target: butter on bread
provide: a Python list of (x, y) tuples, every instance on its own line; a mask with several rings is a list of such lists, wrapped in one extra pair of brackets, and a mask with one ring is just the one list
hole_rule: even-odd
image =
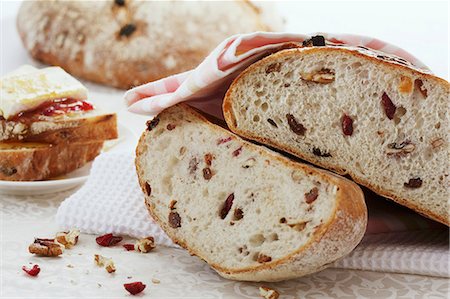
[(59, 67), (49, 67), (42, 69), (37, 69), (31, 66), (24, 66), (2, 77), (0, 83), (0, 116), (7, 119), (21, 112), (33, 109), (45, 102), (52, 100), (64, 98), (72, 98), (78, 100), (83, 100), (87, 99), (87, 89), (76, 79)]

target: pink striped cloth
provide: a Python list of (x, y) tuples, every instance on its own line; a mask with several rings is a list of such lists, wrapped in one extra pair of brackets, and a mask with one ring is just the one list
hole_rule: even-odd
[[(224, 94), (233, 80), (248, 66), (289, 42), (302, 42), (314, 35), (323, 35), (328, 42), (353, 46), (361, 46), (400, 57), (406, 60), (416, 67), (428, 72), (428, 68), (416, 58), (404, 50), (395, 46), (374, 38), (356, 35), (319, 33), (307, 35), (284, 33), (277, 33), (255, 32), (255, 33), (235, 35), (223, 41), (210, 53), (198, 67), (192, 70), (165, 78), (136, 87), (126, 92), (125, 99), (130, 111), (136, 113), (154, 116), (166, 108), (181, 102), (187, 101), (209, 114), (222, 117), (222, 111), (221, 107)], [(367, 196), (369, 208), (369, 221), (366, 234), (372, 234), (408, 230), (418, 230), (432, 228), (443, 228), (443, 226), (401, 207), (394, 209), (386, 204), (383, 199), (370, 199), (375, 195)]]
[(256, 33), (234, 35), (228, 38), (218, 45), (195, 69), (136, 87), (126, 92), (125, 99), (130, 111), (135, 113), (153, 116), (159, 113), (166, 108), (184, 101), (195, 101), (194, 106), (216, 116), (222, 116), (221, 107), (223, 96), (234, 78), (244, 69), (251, 64), (272, 52), (286, 43), (293, 42), (302, 42), (314, 35), (323, 35), (327, 41), (336, 44), (344, 44), (350, 46), (361, 46), (400, 57), (408, 61), (416, 67), (428, 71), (427, 67), (415, 57), (404, 50), (386, 42), (370, 37), (356, 35), (320, 33), (309, 35), (282, 33), (254, 32)]

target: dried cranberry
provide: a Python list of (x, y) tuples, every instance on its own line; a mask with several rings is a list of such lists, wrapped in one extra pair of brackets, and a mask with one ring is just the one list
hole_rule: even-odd
[(227, 137), (229, 138), (221, 138), (217, 141), (217, 145), (223, 144), (228, 142), (232, 140), (232, 137)]
[(176, 125), (172, 124), (168, 124), (166, 127), (168, 131), (169, 130), (170, 131), (176, 128)]
[(146, 287), (146, 285), (141, 282), (134, 282), (130, 283), (124, 284), (124, 287), (130, 294), (135, 295), (143, 291)]
[(209, 180), (211, 179), (213, 175), (211, 169), (209, 168), (204, 168), (203, 171), (203, 176), (205, 180)]
[(159, 122), (159, 118), (155, 118), (150, 121), (147, 121), (147, 130), (150, 131), (157, 126)]
[(111, 233), (97, 237), (96, 240), (97, 244), (104, 247), (109, 247), (115, 245), (120, 242), (121, 242), (123, 238), (119, 236), (113, 236), (113, 234)]
[(353, 122), (352, 118), (351, 118), (346, 114), (345, 113), (342, 117), (341, 121), (342, 123), (342, 130), (344, 134), (344, 135), (351, 136), (353, 133)]
[(295, 134), (302, 136), (304, 136), (306, 129), (302, 124), (298, 122), (292, 114), (286, 114), (287, 121), (290, 128)]
[(244, 214), (242, 209), (240, 208), (238, 208), (234, 210), (234, 219), (237, 220), (241, 220), (243, 218)]
[(240, 147), (234, 151), (233, 150), (232, 156), (235, 157), (239, 156), (241, 154), (242, 150), (242, 146)]
[(318, 189), (319, 188), (315, 187), (312, 189), (307, 193), (305, 193), (305, 202), (308, 204), (310, 204), (316, 200), (318, 196)]
[(220, 212), (220, 215), (221, 219), (225, 219), (225, 218), (228, 214), (232, 206), (234, 198), (234, 192), (227, 197), (227, 198)]
[(24, 271), (29, 275), (32, 276), (36, 276), (38, 275), (40, 271), (40, 267), (36, 264), (37, 265), (34, 265), (31, 269), (26, 267), (27, 266), (23, 266), (22, 269)]
[(388, 95), (384, 92), (383, 93), (381, 103), (384, 109), (386, 116), (391, 120), (393, 119), (397, 108), (393, 103)]
[(417, 90), (422, 94), (423, 98), (426, 98), (427, 96), (427, 91), (423, 85), (423, 84), (422, 80), (418, 79), (417, 79), (414, 81), (414, 85)]
[(134, 244), (123, 244), (122, 246), (128, 251), (133, 251), (134, 249)]
[(176, 228), (181, 227), (181, 219), (180, 215), (176, 212), (170, 212), (168, 218), (169, 225), (173, 228)]
[(207, 153), (207, 155), (206, 153), (204, 157), (205, 163), (209, 166), (213, 165), (212, 164), (212, 161), (214, 157), (213, 156), (211, 153)]
[(404, 186), (408, 188), (418, 188), (422, 186), (422, 180), (419, 178), (412, 178), (406, 183), (404, 183)]

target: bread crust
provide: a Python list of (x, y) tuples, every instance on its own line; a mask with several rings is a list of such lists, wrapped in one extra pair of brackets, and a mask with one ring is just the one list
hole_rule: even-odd
[(344, 47), (312, 47), (308, 48), (283, 50), (265, 58), (253, 64), (243, 71), (233, 82), (229, 88), (224, 98), (223, 105), (223, 112), (225, 120), (230, 129), (239, 136), (260, 142), (260, 143), (269, 145), (291, 154), (314, 164), (342, 175), (348, 175), (356, 182), (372, 190), (377, 193), (413, 210), (422, 215), (446, 225), (450, 227), (450, 219), (444, 216), (422, 208), (412, 202), (406, 198), (403, 198), (387, 190), (375, 186), (370, 182), (359, 177), (351, 171), (335, 167), (324, 161), (317, 158), (307, 156), (293, 147), (281, 145), (270, 139), (248, 133), (237, 128), (236, 120), (232, 106), (232, 94), (234, 90), (239, 84), (239, 80), (243, 77), (257, 69), (261, 65), (266, 63), (271, 60), (275, 60), (280, 57), (298, 54), (339, 51), (347, 53), (364, 59), (371, 63), (373, 63), (387, 67), (395, 71), (399, 70), (409, 72), (413, 75), (417, 75), (422, 76), (431, 81), (444, 86), (448, 93), (450, 92), (450, 84), (446, 80), (415, 68), (378, 58), (375, 56), (370, 56), (357, 50)]
[(28, 141), (55, 144), (67, 142), (80, 142), (106, 140), (115, 139), (118, 137), (117, 126), (117, 114), (102, 114), (102, 115), (79, 117), (66, 117), (58, 119), (49, 119), (49, 121), (42, 121), (34, 122), (29, 124), (3, 120), (0, 120), (0, 142)]
[(43, 180), (65, 174), (83, 166), (88, 162), (92, 160), (100, 153), (103, 146), (103, 141), (94, 141), (96, 142), (72, 143), (66, 143), (55, 145), (39, 143), (29, 143), (3, 144), (0, 148), (0, 180), (15, 181), (30, 181)]
[[(328, 264), (349, 253), (360, 241), (364, 234), (367, 222), (367, 212), (362, 191), (357, 185), (350, 181), (323, 170), (317, 169), (308, 165), (294, 162), (285, 157), (268, 151), (261, 147), (242, 140), (243, 147), (247, 147), (271, 160), (276, 160), (291, 168), (300, 169), (306, 173), (313, 174), (337, 186), (336, 205), (328, 222), (324, 223), (316, 230), (308, 243), (283, 258), (256, 266), (236, 269), (227, 268), (209, 261), (207, 257), (203, 256), (194, 248), (190, 247), (187, 241), (176, 237), (173, 229), (168, 226), (167, 222), (159, 218), (152, 208), (152, 197), (145, 194), (145, 181), (141, 174), (145, 171), (140, 164), (140, 157), (146, 153), (147, 149), (146, 139), (149, 132), (145, 131), (140, 138), (136, 151), (136, 158), (135, 162), (139, 183), (145, 195), (146, 203), (150, 215), (155, 219), (174, 242), (205, 261), (225, 278), (249, 281), (278, 281), (297, 277), (321, 270)], [(202, 122), (209, 124), (211, 130), (220, 131), (222, 135), (228, 135), (234, 139), (239, 137), (225, 129), (212, 124), (201, 114), (184, 104), (179, 104), (178, 106), (197, 118)], [(161, 113), (158, 117), (163, 120), (165, 114), (170, 114), (170, 108)]]
[[(95, 82), (125, 89), (162, 78), (194, 68), (220, 42), (227, 37), (236, 33), (269, 30), (262, 22), (259, 11), (245, 0), (225, 3), (226, 13), (220, 9), (211, 9), (211, 4), (198, 2), (195, 10), (185, 4), (172, 2), (125, 1), (125, 6), (116, 5), (113, 0), (87, 3), (80, 1), (25, 1), (20, 8), (17, 19), (17, 28), (24, 45), (33, 58), (48, 64), (60, 66), (73, 75)], [(136, 27), (128, 36), (118, 34), (128, 23)], [(184, 14), (189, 8), (192, 16), (188, 17)], [(203, 17), (195, 11), (205, 11)], [(179, 5), (184, 5), (181, 9), (177, 9)], [(191, 21), (186, 25), (187, 20)], [(240, 22), (235, 21), (240, 18)]]

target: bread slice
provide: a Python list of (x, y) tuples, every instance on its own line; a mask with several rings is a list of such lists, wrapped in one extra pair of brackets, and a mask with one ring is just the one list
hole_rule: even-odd
[(75, 142), (98, 141), (114, 139), (118, 137), (117, 126), (117, 115), (112, 113), (102, 114), (96, 110), (88, 112), (76, 113), (54, 117), (46, 117), (39, 121), (29, 123), (17, 121), (0, 120), (0, 142), (14, 140), (35, 141), (43, 143), (50, 143), (55, 144), (63, 142)]
[(364, 233), (367, 219), (365, 203), (361, 189), (351, 181), (306, 165), (294, 162), (268, 149), (247, 142), (225, 129), (211, 123), (193, 109), (181, 104), (170, 108), (148, 123), (148, 128), (141, 137), (136, 150), (136, 167), (140, 185), (144, 193), (149, 212), (173, 241), (204, 260), (222, 276), (231, 279), (251, 281), (276, 281), (297, 277), (323, 269), (329, 264), (347, 254), (358, 244)]
[(363, 49), (327, 46), (287, 50), (276, 53), (250, 66), (232, 83), (224, 99), (223, 108), (226, 121), (231, 130), (241, 136), (267, 144), (340, 174), (348, 174), (357, 182), (384, 196), (442, 223), (449, 225), (449, 180), (448, 113), (450, 89), (448, 82), (410, 67), (404, 60)]
[(92, 160), (100, 153), (103, 146), (103, 141), (94, 141), (96, 142), (74, 143), (65, 143), (56, 145), (41, 143), (28, 143), (24, 142), (10, 143), (0, 143), (0, 180), (15, 181), (29, 181), (42, 180), (65, 174), (83, 166), (88, 162)]

